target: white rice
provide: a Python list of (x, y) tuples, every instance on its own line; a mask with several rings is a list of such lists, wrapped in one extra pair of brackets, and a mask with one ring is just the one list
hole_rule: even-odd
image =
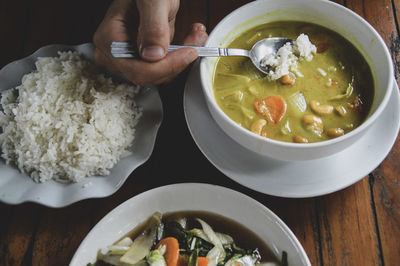
[(58, 57), (53, 58), (47, 57), (39, 58), (36, 63), (37, 71), (31, 73), (24, 76), (21, 85), (12, 90), (3, 92), (1, 102), (3, 110), (0, 114), (0, 125), (2, 129), (0, 136), (0, 142), (2, 150), (2, 157), (9, 163), (14, 162), (22, 172), (28, 173), (35, 181), (43, 182), (51, 179), (76, 182), (93, 175), (108, 175), (112, 167), (117, 163), (119, 159), (129, 154), (128, 149), (132, 144), (135, 137), (135, 127), (142, 113), (141, 108), (136, 105), (133, 97), (139, 92), (139, 87), (127, 84), (118, 84), (103, 75), (96, 72), (94, 65), (80, 58), (77, 53), (67, 52), (60, 52)]
[(298, 61), (301, 60), (311, 61), (316, 53), (316, 46), (311, 43), (307, 35), (301, 33), (296, 40), (291, 43), (287, 43), (278, 50), (276, 54), (270, 54), (265, 56), (261, 61), (261, 65), (264, 69), (268, 70), (268, 75), (267, 75), (270, 80), (276, 80), (285, 75), (289, 74), (290, 72), (294, 73), (298, 73), (297, 66)]

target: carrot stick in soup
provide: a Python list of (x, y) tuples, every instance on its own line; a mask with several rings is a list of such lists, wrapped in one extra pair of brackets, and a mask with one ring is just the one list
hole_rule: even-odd
[(196, 266), (207, 266), (209, 262), (209, 258), (205, 257), (198, 257), (198, 265)]
[(164, 256), (167, 266), (177, 266), (179, 257), (179, 244), (177, 239), (173, 237), (168, 237), (163, 239), (157, 244), (156, 248), (158, 248), (162, 245), (166, 245), (166, 251), (164, 255)]

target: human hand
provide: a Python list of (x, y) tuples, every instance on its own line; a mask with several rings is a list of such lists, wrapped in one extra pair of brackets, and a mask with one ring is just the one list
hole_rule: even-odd
[[(179, 8), (179, 0), (137, 0), (137, 9), (132, 0), (114, 0), (110, 6), (102, 22), (98, 28), (93, 38), (96, 48), (94, 56), (96, 62), (114, 71), (123, 73), (126, 77), (134, 83), (139, 85), (146, 84), (159, 84), (169, 82), (181, 72), (198, 57), (197, 51), (192, 48), (183, 48), (166, 54), (169, 44), (173, 37), (174, 33), (175, 16)], [(134, 59), (123, 59), (113, 58), (110, 52), (110, 46), (113, 41), (121, 41), (134, 43), (135, 39), (142, 60)], [(206, 32), (205, 26), (199, 23), (195, 23), (184, 40), (183, 45), (203, 46), (208, 36)]]

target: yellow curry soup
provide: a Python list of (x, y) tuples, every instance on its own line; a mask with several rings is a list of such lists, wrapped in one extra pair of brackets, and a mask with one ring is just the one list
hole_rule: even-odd
[(228, 116), (243, 127), (265, 137), (281, 141), (302, 143), (317, 142), (337, 137), (349, 132), (361, 124), (367, 117), (372, 104), (374, 92), (372, 73), (366, 61), (353, 45), (336, 33), (320, 26), (299, 22), (291, 22), (285, 21), (266, 24), (258, 26), (245, 32), (231, 42), (227, 47), (250, 49), (254, 43), (263, 38), (270, 37), (284, 37), (295, 39), (302, 33), (306, 34), (317, 48), (317, 52), (311, 61), (299, 60), (296, 70), (278, 80), (271, 80), (256, 69), (248, 58), (242, 57), (223, 57), (218, 60), (214, 77), (214, 95), (217, 103)]

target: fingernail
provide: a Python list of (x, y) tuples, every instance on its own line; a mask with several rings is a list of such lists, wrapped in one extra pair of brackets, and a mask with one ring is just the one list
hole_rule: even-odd
[(198, 56), (198, 54), (196, 50), (192, 49), (186, 56), (184, 59), (185, 63), (188, 65), (194, 61)]
[(204, 25), (200, 24), (193, 24), (192, 29), (195, 31), (204, 31), (204, 32), (206, 31), (206, 27)]
[(142, 57), (150, 59), (159, 59), (163, 57), (164, 55), (164, 50), (162, 47), (158, 46), (151, 46), (143, 48), (142, 53)]

